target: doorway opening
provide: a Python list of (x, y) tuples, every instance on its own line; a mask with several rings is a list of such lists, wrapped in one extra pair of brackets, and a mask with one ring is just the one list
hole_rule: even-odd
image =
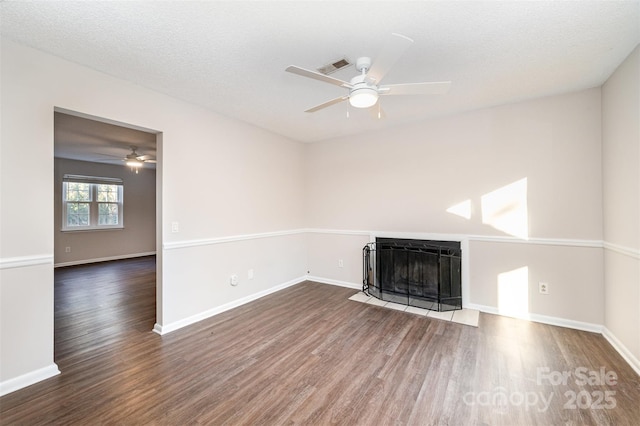
[[(56, 291), (63, 284), (58, 277), (73, 276), (77, 286), (78, 278), (85, 286), (83, 297), (95, 297), (97, 303), (93, 309), (96, 316), (111, 316), (113, 326), (118, 327), (117, 309), (100, 310), (104, 306), (111, 308), (125, 298), (144, 296), (146, 303), (153, 302), (152, 322), (146, 325), (149, 332), (161, 316), (161, 203), (161, 156), (162, 132), (56, 107), (54, 113), (54, 259)], [(138, 293), (134, 289), (123, 287), (126, 291), (111, 290), (104, 292), (111, 282), (119, 281), (125, 285), (135, 285), (138, 275), (144, 275), (146, 282), (137, 284), (147, 289)], [(58, 320), (59, 301), (56, 294), (54, 311)], [(153, 294), (148, 294), (149, 288), (153, 289)], [(132, 300), (127, 300), (127, 306), (131, 305)]]

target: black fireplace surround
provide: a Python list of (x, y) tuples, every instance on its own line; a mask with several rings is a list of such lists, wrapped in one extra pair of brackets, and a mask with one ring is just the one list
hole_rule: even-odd
[(462, 309), (461, 280), (461, 253), (460, 242), (385, 238), (376, 238), (376, 242), (367, 244), (363, 249), (363, 292), (382, 300), (438, 311), (448, 311)]

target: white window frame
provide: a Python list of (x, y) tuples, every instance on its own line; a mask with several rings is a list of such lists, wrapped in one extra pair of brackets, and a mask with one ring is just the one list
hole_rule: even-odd
[[(118, 178), (88, 176), (65, 174), (62, 181), (62, 232), (101, 230), (114, 229), (124, 229), (123, 213), (124, 201), (124, 187), (122, 179)], [(72, 226), (68, 225), (68, 204), (77, 202), (79, 201), (67, 201), (67, 191), (68, 183), (85, 183), (90, 185), (90, 195), (89, 200), (81, 201), (89, 204), (89, 223), (86, 225), (76, 225)], [(99, 225), (99, 205), (105, 202), (98, 202), (98, 185), (109, 185), (116, 185), (118, 189), (117, 195), (118, 201), (110, 204), (116, 204), (118, 209), (118, 223), (114, 225)]]

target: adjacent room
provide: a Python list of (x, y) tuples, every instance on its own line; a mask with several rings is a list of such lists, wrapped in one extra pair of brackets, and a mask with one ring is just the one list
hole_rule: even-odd
[(640, 416), (640, 141), (640, 2), (328, 1), (300, 2), (35, 2), (1, 2), (0, 299), (0, 424), (524, 424), (633, 424)]

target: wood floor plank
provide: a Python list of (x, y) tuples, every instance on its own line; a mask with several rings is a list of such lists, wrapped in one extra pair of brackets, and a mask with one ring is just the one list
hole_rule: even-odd
[[(640, 415), (640, 379), (601, 335), (481, 313), (479, 327), (471, 327), (347, 300), (356, 291), (307, 281), (160, 337), (151, 331), (155, 321), (155, 259), (151, 257), (57, 269), (55, 275), (55, 360), (62, 374), (0, 398), (0, 425), (158, 424), (267, 425), (515, 425), (553, 424), (580, 425), (636, 425)], [(618, 375), (618, 384), (577, 384), (574, 370), (580, 366), (593, 373), (603, 368)], [(541, 368), (553, 373), (571, 372), (572, 376), (565, 383), (553, 384), (539, 377)], [(584, 406), (605, 392), (613, 392), (615, 407)], [(568, 407), (572, 395), (581, 395), (576, 408)], [(543, 397), (551, 402), (543, 406)]]

